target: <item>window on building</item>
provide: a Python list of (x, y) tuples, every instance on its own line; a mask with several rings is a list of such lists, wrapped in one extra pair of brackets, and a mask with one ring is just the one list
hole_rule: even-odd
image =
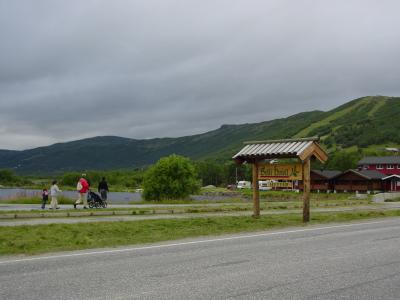
[(375, 167), (378, 169), (383, 169), (383, 165), (381, 164), (379, 164)]
[(394, 165), (390, 164), (388, 166), (387, 164), (387, 169), (394, 169)]

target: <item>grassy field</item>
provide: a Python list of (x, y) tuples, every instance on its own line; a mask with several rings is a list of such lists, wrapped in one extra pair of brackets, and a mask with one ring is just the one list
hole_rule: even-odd
[[(304, 193), (300, 192), (300, 193), (288, 191), (260, 191), (260, 200), (275, 201), (298, 201), (302, 199)], [(318, 201), (327, 200), (344, 200), (351, 199), (356, 195), (353, 193), (319, 193), (314, 192), (310, 193), (310, 200), (320, 200)], [(250, 199), (252, 196), (252, 190), (247, 189), (241, 191), (242, 195)], [(366, 199), (368, 199), (372, 196), (368, 195)]]
[[(182, 200), (146, 201), (132, 201), (128, 203), (131, 204), (196, 204), (219, 203), (251, 203), (252, 199), (252, 190), (231, 191), (221, 188), (215, 189), (202, 189), (202, 196), (208, 197), (203, 200), (194, 200), (190, 199)], [(260, 201), (273, 202), (297, 202), (302, 201), (302, 193), (291, 192), (287, 191), (260, 191)], [(331, 194), (323, 193), (311, 193), (311, 201), (340, 201), (345, 200), (347, 201), (360, 200), (364, 199), (354, 199), (354, 194), (344, 193)], [(17, 197), (19, 198), (4, 199), (0, 199), (0, 203), (15, 204), (41, 204), (41, 197)], [(76, 200), (61, 196), (59, 199), (59, 204), (72, 204)], [(371, 199), (371, 196), (368, 195), (366, 199)], [(226, 198), (221, 199), (221, 195)], [(214, 196), (217, 200), (213, 200)]]
[[(184, 219), (149, 220), (130, 222), (120, 222), (81, 224), (57, 224), (32, 226), (0, 227), (0, 255), (7, 255), (22, 254), (29, 255), (49, 252), (107, 247), (113, 247), (158, 242), (186, 238), (244, 232), (249, 232), (295, 226), (304, 226), (300, 214), (286, 214), (284, 215), (274, 215), (262, 216), (258, 220), (247, 216), (239, 217), (216, 217)], [(342, 212), (334, 213), (312, 213), (310, 224), (334, 222), (344, 222), (372, 218), (400, 216), (400, 209), (391, 211)]]
[[(17, 214), (21, 215), (26, 214), (40, 214), (44, 212), (48, 214), (54, 214), (55, 218), (59, 213), (72, 212), (81, 212), (112, 211), (123, 211), (130, 212), (133, 214), (145, 214), (152, 211), (173, 211), (173, 213), (192, 213), (217, 212), (251, 211), (254, 205), (250, 202), (244, 202), (212, 203), (218, 205), (208, 206), (209, 202), (198, 202), (197, 200), (196, 205), (188, 206), (180, 206), (179, 203), (172, 206), (165, 207), (156, 205), (162, 203), (155, 203), (155, 206), (149, 207), (142, 207), (139, 205), (134, 208), (123, 208), (89, 209), (84, 211), (80, 210), (74, 210), (71, 205), (71, 209), (64, 209), (59, 211), (41, 210), (39, 204), (36, 210), (6, 210), (0, 211), (0, 215), (9, 214)], [(330, 208), (337, 207), (378, 206), (381, 205), (372, 203), (367, 199), (350, 199), (346, 200), (310, 200), (310, 208)], [(285, 201), (277, 202), (260, 201), (260, 208), (262, 211), (271, 210), (286, 210), (301, 209), (303, 205), (302, 201), (298, 200), (299, 201)], [(190, 204), (194, 204), (192, 201)]]

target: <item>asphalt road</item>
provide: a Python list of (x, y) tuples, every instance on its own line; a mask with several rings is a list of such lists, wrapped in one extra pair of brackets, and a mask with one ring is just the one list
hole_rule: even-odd
[(0, 299), (7, 299), (400, 299), (400, 218), (373, 220), (362, 223), (328, 225), (249, 234), (179, 241), (147, 246), (62, 253), (45, 256), (0, 259)]

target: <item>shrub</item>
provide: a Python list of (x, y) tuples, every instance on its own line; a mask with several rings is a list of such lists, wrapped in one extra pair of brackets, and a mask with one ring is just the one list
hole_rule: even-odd
[(32, 184), (33, 183), (29, 180), (27, 178), (15, 175), (13, 171), (8, 169), (0, 169), (0, 184), (2, 185), (15, 186), (20, 186)]
[(153, 166), (147, 170), (144, 176), (143, 185), (144, 190), (142, 195), (145, 200), (154, 200), (158, 201), (162, 200), (181, 199), (189, 198), (189, 195), (199, 192), (199, 184), (197, 180), (197, 175), (194, 167), (190, 160), (184, 157), (176, 155), (172, 155), (168, 157), (162, 158)]

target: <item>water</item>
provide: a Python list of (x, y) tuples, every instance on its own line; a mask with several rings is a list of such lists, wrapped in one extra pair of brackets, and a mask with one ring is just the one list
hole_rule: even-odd
[[(29, 197), (36, 197), (41, 198), (41, 190), (34, 189), (12, 188), (0, 188), (0, 200), (5, 199), (9, 199)], [(117, 204), (127, 204), (131, 202), (138, 202), (142, 201), (141, 193), (125, 192), (109, 192), (107, 202)], [(227, 200), (233, 197), (240, 197), (237, 195), (231, 195), (208, 194), (207, 193), (202, 195), (193, 195), (189, 197), (193, 200), (200, 201), (208, 200), (209, 201)], [(62, 196), (72, 199), (77, 199), (78, 195), (77, 191), (63, 191)]]
[[(41, 198), (41, 190), (32, 189), (12, 188), (5, 188), (0, 190), (0, 199), (9, 199), (25, 197), (36, 197)], [(122, 192), (110, 192), (108, 195), (108, 201), (114, 203), (123, 203), (125, 204), (131, 202), (138, 202), (142, 200), (140, 193)], [(79, 194), (75, 191), (63, 191), (62, 196), (72, 199), (77, 199)]]

